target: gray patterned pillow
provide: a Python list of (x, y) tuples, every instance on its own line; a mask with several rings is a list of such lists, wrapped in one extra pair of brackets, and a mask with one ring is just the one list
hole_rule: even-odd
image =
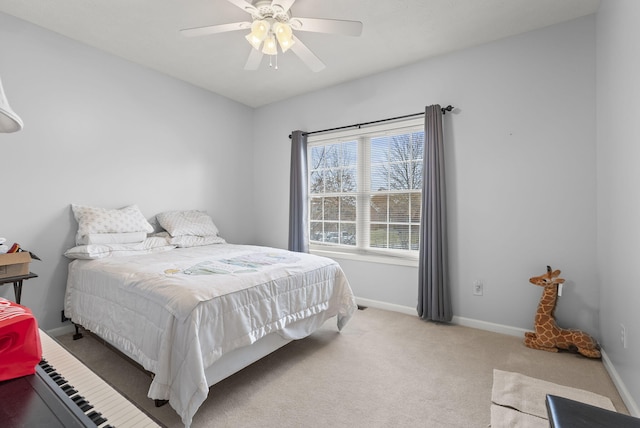
[(156, 216), (159, 224), (173, 237), (186, 235), (195, 236), (217, 236), (219, 232), (212, 219), (206, 212), (194, 210), (188, 210), (186, 211), (170, 211), (161, 213)]
[(72, 209), (74, 216), (78, 223), (78, 228), (77, 237), (82, 237), (90, 234), (107, 233), (144, 232), (150, 233), (153, 232), (153, 228), (135, 204), (121, 209), (107, 209), (95, 207), (72, 204)]

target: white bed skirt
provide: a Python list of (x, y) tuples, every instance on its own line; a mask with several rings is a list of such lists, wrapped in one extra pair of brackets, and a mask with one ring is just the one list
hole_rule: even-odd
[(319, 314), (312, 317), (295, 323), (287, 327), (286, 337), (279, 332), (272, 333), (260, 339), (251, 345), (239, 348), (224, 355), (208, 368), (205, 371), (208, 384), (211, 386), (221, 381), (282, 347), (294, 340), (304, 338), (315, 331), (327, 321), (325, 314)]

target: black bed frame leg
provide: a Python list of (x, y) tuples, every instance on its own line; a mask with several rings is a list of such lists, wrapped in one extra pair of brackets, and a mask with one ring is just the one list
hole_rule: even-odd
[(168, 400), (155, 399), (154, 401), (155, 403), (155, 407), (159, 407), (163, 406), (168, 403)]
[(83, 336), (83, 335), (79, 330), (79, 325), (74, 323), (75, 330), (75, 334), (72, 336), (73, 340), (77, 340), (82, 338)]

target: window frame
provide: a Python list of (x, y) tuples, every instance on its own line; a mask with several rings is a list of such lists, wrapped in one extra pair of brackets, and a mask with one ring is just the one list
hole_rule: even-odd
[[(367, 160), (367, 166), (363, 169), (360, 160), (356, 162), (357, 188), (355, 193), (357, 206), (356, 223), (356, 246), (327, 243), (318, 244), (313, 242), (309, 233), (309, 248), (311, 253), (332, 257), (380, 263), (386, 263), (410, 266), (417, 266), (419, 250), (410, 250), (369, 247), (362, 244), (369, 240), (370, 216), (370, 198), (375, 192), (370, 191), (371, 166)], [(405, 133), (424, 132), (424, 115), (416, 118), (397, 120), (370, 125), (365, 128), (333, 131), (307, 137), (309, 194), (307, 203), (309, 208), (308, 228), (311, 233), (311, 201), (313, 196), (310, 191), (311, 182), (311, 152), (313, 147), (325, 145), (342, 143), (354, 140), (358, 141), (357, 153), (359, 159), (370, 159), (370, 142), (374, 138), (387, 135), (396, 135)], [(422, 188), (401, 190), (401, 193), (422, 193)], [(368, 139), (369, 143), (362, 144), (363, 139)], [(365, 216), (365, 220), (358, 220), (359, 216)], [(408, 222), (409, 227), (416, 223)], [(421, 224), (419, 224), (418, 233), (420, 234)], [(424, 152), (423, 154), (423, 169), (424, 167)], [(387, 220), (387, 224), (394, 223)], [(362, 192), (361, 188), (368, 189)], [(394, 191), (384, 192), (390, 194)]]

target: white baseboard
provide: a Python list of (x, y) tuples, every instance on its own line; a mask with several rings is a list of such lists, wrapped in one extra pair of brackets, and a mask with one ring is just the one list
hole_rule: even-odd
[[(452, 324), (460, 325), (514, 336), (523, 336), (525, 331), (527, 330), (509, 326), (488, 322), (462, 317), (454, 316), (452, 320)], [(403, 313), (404, 314), (417, 316), (417, 309), (400, 305), (363, 298), (356, 298), (357, 304), (359, 305)]]
[(601, 349), (602, 359), (603, 363), (613, 382), (621, 396), (630, 414), (635, 417), (640, 417), (640, 410), (637, 404), (627, 389), (610, 359), (608, 357), (604, 349)]
[(395, 304), (362, 298), (355, 298), (358, 305), (397, 312), (409, 315), (416, 315), (417, 317), (417, 312), (416, 308), (413, 308)]
[(452, 322), (454, 324), (460, 325), (503, 334), (519, 337), (524, 337), (524, 333), (530, 330), (489, 322), (479, 320), (456, 316), (454, 316)]
[[(452, 324), (475, 328), (488, 331), (519, 337), (523, 337), (525, 332), (530, 330), (499, 324), (457, 316), (453, 316)], [(611, 361), (603, 350), (601, 350), (603, 363), (630, 414), (635, 417), (640, 417), (640, 409), (623, 382)], [(357, 304), (361, 305), (417, 316), (417, 310), (414, 308), (367, 299), (356, 298)]]

